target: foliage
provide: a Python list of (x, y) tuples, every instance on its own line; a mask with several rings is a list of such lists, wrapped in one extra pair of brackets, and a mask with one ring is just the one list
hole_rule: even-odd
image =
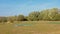
[(24, 15), (18, 15), (17, 17), (17, 21), (24, 21)]
[(38, 12), (31, 12), (28, 17), (28, 20), (33, 21), (38, 21), (39, 19), (38, 18), (40, 13)]
[(36, 11), (29, 13), (29, 15), (28, 16), (20, 15), (14, 16), (4, 17), (0, 17), (0, 22), (6, 22), (11, 21), (9, 22), (20, 21), (37, 21), (41, 20), (54, 21), (60, 21), (60, 10), (57, 8), (51, 8), (53, 9), (49, 9), (43, 10), (39, 12), (40, 11)]
[(7, 22), (7, 17), (0, 17), (0, 22)]

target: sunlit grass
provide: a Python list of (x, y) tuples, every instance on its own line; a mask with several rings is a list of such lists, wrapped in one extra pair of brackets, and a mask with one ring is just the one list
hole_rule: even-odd
[[(53, 33), (54, 34), (58, 34), (60, 31), (60, 21), (25, 21), (23, 22), (10, 24), (0, 24), (0, 34), (48, 34), (46, 33), (51, 34)], [(15, 25), (17, 24), (19, 24), (16, 28)], [(23, 26), (26, 25), (27, 25), (27, 26)], [(22, 26), (22, 24), (23, 24), (23, 25)], [(21, 25), (21, 26), (20, 27), (20, 25)], [(28, 25), (29, 25), (30, 26), (28, 26)]]

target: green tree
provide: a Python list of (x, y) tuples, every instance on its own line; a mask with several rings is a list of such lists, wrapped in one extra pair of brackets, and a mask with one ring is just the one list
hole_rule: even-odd
[(7, 20), (9, 21), (7, 22), (13, 23), (14, 22), (14, 18), (11, 16), (10, 17), (9, 16)]
[(18, 15), (17, 17), (17, 21), (24, 21), (24, 15)]
[(56, 8), (51, 9), (43, 10), (41, 11), (39, 16), (40, 20), (54, 20), (54, 18), (56, 15), (57, 13), (58, 15), (58, 9)]
[(41, 12), (36, 12), (38, 11), (34, 12), (31, 12), (28, 17), (28, 20), (31, 21), (38, 21), (39, 20), (38, 17), (40, 13)]
[(54, 18), (55, 21), (60, 21), (60, 14), (56, 14), (56, 16)]
[(0, 23), (4, 23), (7, 22), (7, 17), (0, 17)]

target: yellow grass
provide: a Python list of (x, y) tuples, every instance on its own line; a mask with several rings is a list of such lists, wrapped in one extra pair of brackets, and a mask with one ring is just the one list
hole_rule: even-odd
[[(0, 34), (60, 34), (60, 21), (25, 21), (23, 22), (18, 22), (20, 23), (16, 22), (18, 23), (8, 24), (0, 24)], [(27, 24), (25, 25), (30, 24), (32, 25), (29, 26), (22, 26), (24, 25), (15, 27), (15, 24)]]

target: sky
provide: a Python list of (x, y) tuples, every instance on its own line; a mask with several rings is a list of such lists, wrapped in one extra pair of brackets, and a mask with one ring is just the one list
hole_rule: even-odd
[(34, 11), (40, 11), (45, 9), (54, 8), (60, 8), (60, 0), (0, 0), (0, 16), (12, 16), (22, 14), (26, 16), (31, 12)]

